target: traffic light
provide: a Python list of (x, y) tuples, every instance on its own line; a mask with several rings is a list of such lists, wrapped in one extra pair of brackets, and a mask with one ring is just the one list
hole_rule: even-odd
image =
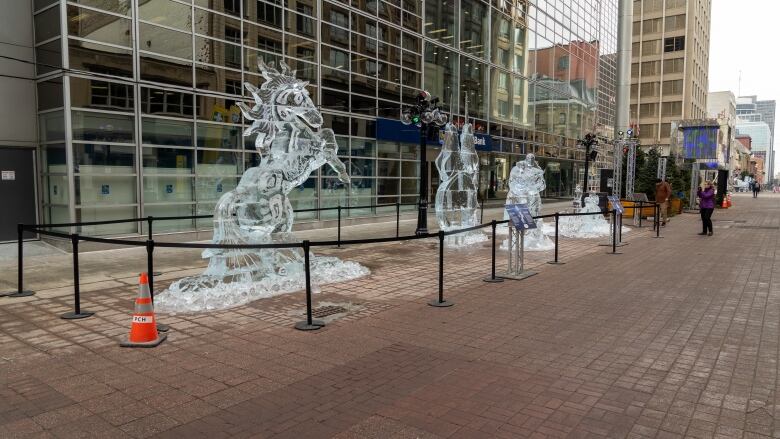
[(413, 124), (419, 124), (421, 120), (419, 115), (413, 115), (411, 119)]

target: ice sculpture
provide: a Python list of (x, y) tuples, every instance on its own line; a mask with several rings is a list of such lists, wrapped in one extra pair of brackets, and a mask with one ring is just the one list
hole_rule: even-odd
[(575, 187), (574, 193), (574, 197), (572, 201), (572, 208), (573, 206), (575, 212), (579, 211), (580, 208), (582, 208), (582, 196), (583, 192), (582, 187), (579, 183)]
[[(464, 124), (459, 143), (457, 129), (452, 123), (447, 123), (444, 129), (444, 141), (440, 153), (435, 161), (440, 177), (440, 183), (437, 190), (435, 201), (436, 216), (440, 229), (445, 231), (461, 229), (479, 225), (477, 196), (479, 172), (479, 159), (474, 146), (474, 137), (472, 125), (468, 123)], [(446, 237), (446, 245), (460, 247), (487, 240), (480, 230), (451, 235)]]
[[(569, 216), (560, 218), (559, 233), (563, 236), (574, 238), (594, 238), (598, 237), (609, 236), (611, 232), (610, 222), (602, 215), (585, 215), (581, 216)], [(599, 196), (592, 193), (585, 198), (585, 205), (579, 211), (579, 213), (593, 213), (602, 211), (599, 205)]]
[[(333, 130), (322, 127), (323, 118), (309, 97), (305, 82), (297, 80), (287, 65), (280, 61), (279, 70), (260, 61), (258, 65), (265, 81), (259, 89), (248, 83), (244, 84), (256, 103), (251, 109), (242, 103), (238, 104), (244, 117), (254, 122), (244, 131), (244, 136), (256, 135), (255, 146), (261, 157), (260, 164), (245, 171), (237, 187), (221, 196), (215, 208), (213, 242), (217, 244), (256, 244), (298, 242), (291, 233), (294, 214), (288, 195), (292, 190), (303, 183), (321, 166), (327, 163), (344, 183), (350, 181), (345, 165), (337, 156), (338, 147)], [(279, 249), (206, 249), (201, 256), (210, 260), (203, 275), (184, 278), (175, 282), (154, 300), (157, 310), (163, 312), (180, 312), (222, 309), (243, 304), (253, 300), (301, 289), (304, 285), (302, 248)], [(312, 283), (338, 282), (366, 275), (369, 270), (355, 262), (344, 262), (332, 257), (312, 257), (311, 269)]]
[[(524, 160), (516, 163), (511, 172), (508, 180), (509, 190), (505, 204), (527, 204), (530, 212), (534, 217), (540, 215), (542, 203), (540, 193), (546, 187), (544, 172), (536, 163), (534, 155), (529, 153)], [(525, 235), (524, 250), (539, 251), (550, 250), (554, 248), (554, 243), (543, 233), (544, 222), (540, 219), (536, 219), (537, 228), (528, 230)], [(506, 248), (509, 242), (505, 241), (501, 248)], [(508, 215), (505, 211), (503, 219), (508, 219)]]

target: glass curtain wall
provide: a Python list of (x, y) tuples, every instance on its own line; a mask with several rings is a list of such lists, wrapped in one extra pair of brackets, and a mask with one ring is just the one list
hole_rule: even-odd
[[(610, 124), (616, 40), (617, 0), (537, 0), (456, 0), (434, 1), (404, 0), (221, 0), (69, 1), (35, 0), (35, 26), (43, 206), (45, 221), (96, 220), (124, 217), (209, 214), (220, 196), (235, 187), (244, 170), (260, 162), (252, 139), (241, 138), (247, 125), (235, 103), (252, 100), (241, 83), (262, 83), (256, 62), (286, 61), (303, 80), (339, 140), (339, 154), (353, 178), (349, 184), (340, 183), (331, 170), (324, 167), (290, 195), (295, 209), (414, 202), (418, 191), (418, 145), (378, 139), (376, 118), (398, 119), (401, 106), (413, 103), (419, 88), (430, 90), (452, 114), (456, 124), (463, 124), (467, 110), (477, 132), (492, 139), (491, 153), (484, 153), (483, 196), (502, 197), (510, 167), (525, 154), (533, 151), (548, 170), (548, 196), (572, 193), (571, 172), (584, 157), (576, 142), (584, 133)], [(211, 227), (211, 221), (182, 220), (156, 224), (157, 231), (182, 231)], [(91, 228), (92, 233), (139, 233), (145, 231), (132, 224)], [(354, 217), (394, 212), (394, 208), (360, 208), (347, 212)], [(298, 221), (335, 218), (335, 211), (300, 213)]]

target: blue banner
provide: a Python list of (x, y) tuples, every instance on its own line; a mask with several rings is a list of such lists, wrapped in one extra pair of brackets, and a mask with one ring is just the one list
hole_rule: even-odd
[[(398, 142), (419, 144), (420, 140), (419, 128), (414, 125), (405, 125), (398, 120), (379, 118), (376, 121), (376, 139)], [(482, 151), (492, 151), (492, 138), (488, 135), (479, 133), (475, 133), (475, 149)], [(443, 128), (436, 130), (431, 130), (426, 139), (428, 145), (440, 145), (443, 139)]]
[(683, 154), (685, 159), (717, 159), (717, 140), (719, 127), (707, 126), (702, 126), (698, 127), (683, 127)]

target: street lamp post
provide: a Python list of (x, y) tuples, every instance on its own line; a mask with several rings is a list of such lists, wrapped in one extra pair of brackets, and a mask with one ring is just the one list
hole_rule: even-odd
[(424, 235), (428, 233), (427, 222), (428, 196), (428, 177), (427, 154), (427, 134), (429, 126), (443, 126), (448, 120), (447, 115), (443, 112), (438, 104), (440, 98), (433, 98), (429, 92), (423, 90), (418, 95), (414, 106), (404, 109), (401, 114), (401, 122), (407, 126), (413, 124), (420, 128), (420, 171), (418, 217), (418, 221), (415, 235)]
[(589, 162), (591, 159), (591, 153), (596, 151), (591, 150), (592, 146), (598, 143), (596, 135), (591, 133), (587, 133), (581, 142), (586, 148), (584, 169), (585, 167), (582, 196), (581, 204), (584, 208), (584, 200), (588, 193)]

